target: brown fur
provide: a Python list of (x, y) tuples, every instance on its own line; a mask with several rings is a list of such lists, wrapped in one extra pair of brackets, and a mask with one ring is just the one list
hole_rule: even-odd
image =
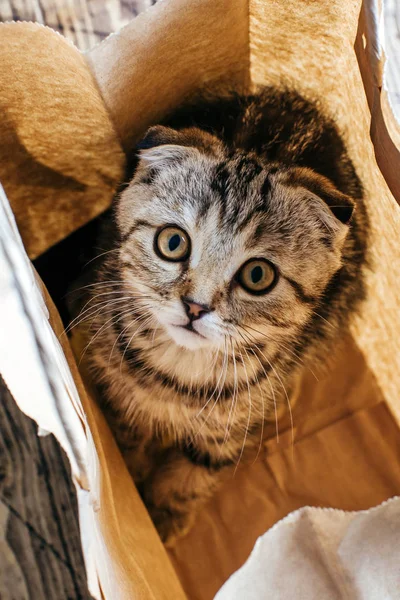
[[(169, 122), (174, 127), (152, 127), (140, 145), (133, 178), (115, 203), (114, 220), (109, 225), (110, 249), (90, 288), (92, 292), (79, 318), (91, 320), (90, 361), (110, 424), (162, 538), (170, 544), (190, 526), (198, 505), (211, 495), (231, 465), (238, 464), (247, 449), (257, 449), (262, 440), (264, 421), (280, 402), (289, 402), (290, 391), (303, 368), (325, 356), (362, 298), (367, 225), (360, 185), (333, 123), (321, 115), (318, 109), (295, 93), (266, 89), (257, 96), (227, 100), (182, 111)], [(170, 262), (156, 253), (157, 233), (169, 224), (183, 229), (191, 241), (190, 255), (184, 261)], [(264, 294), (254, 295), (243, 289), (239, 275), (244, 264), (256, 258), (268, 261), (275, 271), (274, 285)], [(207, 309), (200, 319), (189, 322), (185, 297)]]

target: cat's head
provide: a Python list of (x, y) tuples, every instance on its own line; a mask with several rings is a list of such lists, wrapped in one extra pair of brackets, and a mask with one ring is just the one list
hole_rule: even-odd
[(143, 312), (166, 331), (172, 342), (190, 349), (223, 347), (227, 339), (247, 346), (250, 339), (277, 340), (300, 328), (310, 319), (316, 303), (341, 265), (343, 247), (353, 209), (352, 201), (336, 189), (331, 182), (308, 169), (266, 163), (250, 153), (228, 151), (216, 137), (194, 128), (178, 131), (159, 126), (150, 129), (141, 145), (139, 164), (133, 179), (120, 198), (116, 210), (117, 224), (121, 234), (121, 273), (126, 287), (139, 295), (137, 303), (143, 307)]

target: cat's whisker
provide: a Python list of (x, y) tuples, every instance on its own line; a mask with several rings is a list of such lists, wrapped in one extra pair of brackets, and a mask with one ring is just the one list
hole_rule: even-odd
[(218, 394), (214, 403), (206, 418), (203, 422), (193, 439), (197, 437), (201, 430), (207, 422), (207, 421), (211, 414), (215, 406), (218, 401), (223, 389), (223, 382), (220, 388), (218, 387), (225, 372), (225, 377), (226, 379), (227, 370), (225, 364), (225, 362), (227, 366), (227, 359), (226, 342), (224, 339), (224, 350), (223, 365), (218, 379), (215, 387), (210, 397), (206, 402), (201, 409), (196, 415), (196, 419), (200, 417), (200, 416), (204, 411), (214, 396), (218, 389), (219, 389), (219, 394)]
[(153, 350), (160, 346), (161, 344), (161, 342), (158, 346), (154, 346), (155, 336), (158, 330), (158, 328), (154, 328), (153, 334), (151, 342), (151, 347)]
[(286, 388), (278, 372), (269, 360), (262, 351), (258, 348), (257, 350), (261, 355), (274, 373), (280, 384), (283, 390), (286, 400), (288, 407), (290, 420), (291, 430), (291, 439), (292, 455), (293, 457), (294, 441), (294, 431), (293, 416), (289, 397), (288, 396)]
[[(247, 324), (245, 325), (238, 325), (241, 329), (245, 330), (252, 341), (252, 344), (257, 345), (261, 343), (266, 343), (260, 340), (266, 340), (267, 342), (271, 342), (278, 343), (278, 340), (270, 335), (270, 333), (265, 333)], [(257, 339), (255, 334), (259, 335), (261, 339)]]
[(136, 322), (144, 321), (141, 326), (137, 329), (128, 341), (126, 345), (125, 349), (122, 355), (120, 363), (120, 372), (122, 372), (122, 365), (125, 358), (126, 353), (132, 342), (135, 337), (153, 320), (153, 315), (149, 315), (145, 313), (145, 314), (138, 318)]
[[(202, 381), (201, 386), (198, 386), (194, 385), (194, 390), (191, 390), (191, 394), (194, 391), (195, 396), (199, 397), (200, 398), (202, 392), (201, 387), (202, 386), (206, 386), (213, 374), (212, 368), (207, 364), (206, 364), (204, 368), (199, 372), (197, 373), (197, 377), (199, 377), (205, 373), (206, 371), (208, 372), (208, 376), (206, 377), (204, 381)], [(192, 386), (193, 378), (193, 372), (192, 374), (191, 380), (191, 384)]]
[[(225, 384), (227, 373), (228, 360), (227, 355), (227, 349), (226, 338), (224, 338), (224, 349), (223, 362), (221, 370), (220, 375), (217, 382), (213, 392), (211, 396), (198, 414), (197, 417), (202, 413), (213, 397), (216, 391), (218, 390), (218, 394), (208, 414), (193, 438), (193, 441), (197, 437), (202, 429), (206, 424), (218, 402)], [(220, 451), (221, 454), (221, 448)]]
[[(103, 289), (110, 291), (110, 293), (116, 293), (122, 288), (126, 285), (126, 281), (122, 280), (106, 281), (108, 280), (89, 284), (80, 287), (72, 289), (65, 294), (64, 297), (65, 298), (74, 294), (79, 294), (77, 293), (82, 292), (82, 294), (96, 292)], [(123, 288), (122, 291), (127, 292)]]
[(125, 283), (127, 283), (123, 280), (112, 280), (108, 281), (106, 280), (104, 281), (100, 281), (87, 284), (78, 288), (76, 288), (72, 289), (65, 294), (65, 297), (80, 291), (89, 289), (93, 288), (102, 287), (106, 288), (110, 287), (119, 286)]
[(250, 424), (252, 411), (252, 404), (251, 395), (250, 384), (247, 372), (246, 365), (242, 353), (238, 350), (241, 357), (246, 379), (248, 392), (248, 402), (249, 406), (248, 411), (248, 417), (243, 441), (239, 457), (234, 471), (234, 475), (235, 475), (241, 459), (244, 451), (245, 446)]
[[(211, 414), (217, 404), (218, 400), (221, 395), (225, 385), (228, 372), (228, 355), (227, 338), (225, 335), (224, 340), (224, 351), (223, 364), (221, 372), (221, 375), (223, 372), (223, 379), (220, 384), (219, 392), (217, 397), (210, 412), (210, 414)], [(220, 447), (219, 452), (219, 456), (221, 456), (222, 451), (222, 447)], [(224, 445), (224, 441), (223, 444), (221, 445)]]
[(204, 369), (201, 373), (204, 373), (204, 371), (209, 371), (209, 375), (207, 381), (209, 381), (214, 375), (215, 368), (218, 361), (219, 355), (219, 348), (217, 347), (213, 350), (212, 354), (211, 365), (206, 365)]
[[(87, 311), (86, 316), (82, 315), (78, 321), (70, 325), (66, 330), (68, 332), (80, 325), (84, 322), (92, 319), (88, 327), (89, 331), (92, 327), (94, 322), (99, 316), (102, 312), (109, 311), (111, 307), (120, 307), (120, 303), (127, 304), (126, 297), (122, 299), (115, 299), (96, 304), (91, 307)], [(126, 309), (133, 314), (137, 313), (137, 310), (133, 305)]]
[(235, 355), (234, 348), (232, 340), (232, 336), (229, 336), (229, 341), (231, 346), (233, 363), (233, 391), (231, 404), (227, 422), (224, 439), (225, 444), (230, 434), (231, 429), (233, 421), (233, 410), (236, 405), (237, 389), (237, 383), (238, 385), (237, 376), (237, 368)]
[(301, 368), (304, 368), (310, 371), (310, 372), (317, 382), (319, 381), (318, 377), (317, 376), (313, 370), (307, 365), (304, 362), (295, 351), (290, 348), (280, 340), (278, 340), (271, 338), (273, 342), (274, 342), (280, 347), (281, 347), (287, 352), (293, 356), (295, 356), (297, 360), (293, 360), (293, 362)]
[[(211, 356), (212, 356), (211, 360), (212, 360), (211, 366), (207, 363), (202, 371), (200, 371), (199, 375), (201, 375), (206, 372), (208, 372), (208, 376), (202, 384), (203, 385), (205, 386), (210, 380), (213, 377), (216, 364), (218, 360), (219, 350), (218, 348), (215, 348)], [(198, 388), (198, 393), (200, 390), (200, 388)], [(213, 394), (216, 391), (214, 390)], [(197, 419), (197, 414), (196, 417)]]
[(153, 297), (147, 294), (136, 293), (128, 289), (124, 288), (125, 289), (119, 289), (106, 292), (102, 292), (95, 295), (91, 297), (89, 301), (87, 301), (85, 306), (91, 302), (103, 296), (109, 296), (117, 298), (121, 296), (121, 295), (125, 296), (129, 296), (129, 297), (138, 301), (142, 299), (152, 299)]
[(314, 310), (310, 311), (318, 317), (322, 319), (333, 331), (336, 331), (336, 327), (331, 323), (324, 317), (317, 312), (317, 311)]
[[(121, 336), (125, 333), (125, 331), (131, 327), (138, 320), (133, 320), (135, 321), (130, 321), (130, 323), (124, 328), (122, 330), (118, 335), (115, 340), (110, 353), (108, 363), (109, 368), (110, 366), (111, 359), (116, 345)], [(117, 323), (122, 319), (123, 319), (125, 315), (130, 313), (132, 311), (128, 310), (127, 312), (124, 311), (120, 317), (114, 322)]]
[[(142, 313), (137, 306), (129, 306), (125, 311), (125, 309), (121, 312), (119, 313), (120, 317), (116, 319), (115, 323), (117, 323), (123, 318), (128, 315), (140, 317)], [(96, 319), (98, 315), (96, 314), (93, 318), (89, 327), (90, 329), (93, 325), (93, 323)], [(102, 309), (102, 310), (106, 310), (107, 307)]]
[(85, 354), (90, 346), (93, 342), (104, 329), (108, 327), (106, 326), (113, 321), (114, 317), (113, 315), (112, 317), (105, 322), (97, 331), (92, 337), (91, 339), (84, 349), (80, 357), (79, 364), (80, 365), (82, 361)]
[(118, 305), (121, 301), (126, 303), (126, 298), (117, 299), (109, 300), (99, 303), (87, 308), (84, 312), (82, 312), (61, 332), (60, 337), (65, 334), (70, 332), (71, 330), (85, 321), (98, 314), (110, 306)]
[[(221, 372), (216, 384), (212, 393), (200, 410), (195, 416), (195, 419), (199, 419), (202, 414), (206, 409), (209, 404), (213, 398), (218, 389), (219, 382), (222, 377), (223, 372), (221, 369)], [(212, 409), (211, 409), (195, 435), (194, 438), (198, 435), (205, 424), (206, 424), (209, 417), (212, 411)], [(218, 401), (218, 396), (217, 399)]]
[[(279, 443), (279, 430), (278, 423), (277, 406), (275, 390), (274, 390), (269, 376), (266, 371), (264, 366), (253, 348), (249, 348), (250, 352), (252, 353), (259, 363), (263, 371), (270, 388), (273, 400), (275, 417), (276, 437), (277, 443)], [(251, 337), (249, 342), (249, 334), (246, 332), (245, 334), (247, 339), (244, 338), (245, 343), (252, 345), (253, 341)], [(241, 336), (244, 334), (240, 334)]]
[(92, 309), (98, 305), (93, 305), (87, 309), (85, 308), (95, 299), (93, 298), (89, 298), (89, 299), (81, 309), (79, 313), (76, 317), (72, 319), (66, 328), (61, 332), (60, 337), (71, 330), (75, 325), (73, 324), (80, 320), (87, 311)]
[[(266, 338), (267, 340), (272, 342), (283, 348), (287, 352), (296, 358), (293, 362), (299, 366), (308, 369), (316, 380), (316, 381), (320, 381), (312, 369), (307, 365), (304, 362), (298, 354), (291, 348), (287, 345), (282, 342), (282, 340), (276, 338), (266, 334), (248, 325), (242, 325), (240, 326), (247, 330), (249, 329), (259, 334), (262, 338)], [(254, 342), (258, 342), (255, 337), (253, 334)]]
[(105, 251), (89, 260), (83, 267), (84, 270), (89, 264), (100, 258), (105, 255), (115, 252), (120, 252), (120, 248), (116, 248), (111, 250)]
[[(111, 300), (116, 299), (114, 300), (131, 299), (135, 300), (138, 296), (133, 293), (126, 290), (119, 290), (121, 291), (102, 292), (90, 297), (89, 299), (82, 308), (77, 316), (71, 321), (70, 325), (75, 322), (75, 321), (89, 310), (97, 305), (87, 306), (94, 302), (101, 297), (106, 296), (112, 296)], [(121, 298), (117, 297), (122, 293), (125, 295)], [(114, 296), (118, 296), (114, 298)]]
[[(125, 300), (136, 300), (140, 296), (136, 296), (131, 293), (127, 295), (127, 291), (125, 290), (122, 292), (104, 292), (91, 297), (86, 303), (81, 310), (77, 317), (70, 322), (69, 326), (65, 329), (63, 333), (69, 330), (76, 320), (81, 317), (89, 311), (108, 302), (112, 302), (114, 300), (118, 302)], [(92, 304), (92, 306), (88, 306), (92, 302), (96, 302), (100, 297), (112, 295), (111, 298), (96, 304)], [(125, 295), (119, 298), (118, 296), (119, 293), (123, 293)], [(140, 298), (144, 298), (141, 295)], [(117, 297), (114, 298), (115, 294)]]
[[(145, 317), (143, 316), (142, 318), (138, 318), (134, 323), (138, 323), (142, 322), (142, 325), (135, 332), (131, 338), (126, 344), (119, 363), (119, 371), (121, 375), (122, 373), (122, 367), (124, 363), (126, 353), (127, 353), (131, 343), (136, 336), (136, 335), (140, 334), (141, 331), (146, 328), (148, 319), (151, 323), (151, 320), (149, 316), (144, 322)], [(145, 370), (145, 366), (137, 370), (139, 374), (140, 372)]]
[[(83, 358), (89, 347), (102, 331), (104, 332), (107, 328), (107, 325), (110, 324), (109, 327), (115, 322), (115, 315), (112, 315), (110, 319), (108, 319), (92, 337), (90, 341), (85, 348), (80, 358), (79, 365)], [(130, 307), (125, 310), (121, 311), (116, 315), (117, 319), (117, 322), (124, 317), (129, 314), (135, 314), (135, 311)], [(132, 323), (140, 319), (139, 318), (134, 321), (130, 323)], [(93, 325), (93, 318), (91, 326)], [(114, 343), (113, 350), (115, 346)], [(111, 354), (110, 357), (111, 359)]]
[(264, 394), (259, 381), (256, 371), (247, 351), (245, 345), (243, 348), (253, 372), (255, 383), (256, 381), (260, 394), (261, 401), (262, 407), (262, 416), (261, 423), (260, 440), (258, 448), (257, 453), (253, 462), (253, 465), (258, 458), (262, 447), (264, 432), (265, 410)]
[[(105, 322), (93, 335), (90, 339), (88, 343), (83, 350), (79, 359), (78, 367), (81, 364), (82, 360), (88, 349), (95, 340), (101, 331), (107, 329), (107, 325), (111, 322), (114, 317), (112, 317), (112, 318)], [(120, 314), (119, 312), (118, 315)]]
[(288, 407), (290, 420), (291, 430), (291, 439), (292, 457), (293, 459), (294, 443), (294, 430), (293, 417), (292, 410), (289, 397), (285, 386), (278, 372), (272, 364), (267, 358), (261, 350), (257, 350), (259, 351), (275, 374), (283, 390), (286, 400)]
[[(79, 318), (87, 307), (94, 302), (100, 297), (104, 297), (104, 296), (118, 299), (123, 296), (128, 296), (134, 300), (147, 299), (156, 299), (148, 293), (138, 292), (125, 287), (121, 288), (120, 282), (116, 284), (114, 289), (109, 289), (113, 287), (110, 283), (105, 283), (93, 290), (88, 291), (91, 295), (94, 291), (96, 293), (91, 296), (80, 310), (79, 314), (73, 319), (69, 325)], [(65, 296), (82, 290), (90, 286), (84, 286), (84, 287), (69, 292)], [(107, 290), (102, 292), (101, 290)]]
[[(125, 309), (127, 310), (123, 310), (112, 317), (112, 321), (108, 321), (109, 325), (103, 330), (103, 334), (107, 329), (109, 329), (114, 326), (115, 323), (119, 323), (120, 321), (128, 316), (132, 316), (132, 311), (129, 309)], [(108, 366), (110, 366), (110, 362), (109, 361)], [(90, 325), (93, 325), (93, 321), (92, 324)]]

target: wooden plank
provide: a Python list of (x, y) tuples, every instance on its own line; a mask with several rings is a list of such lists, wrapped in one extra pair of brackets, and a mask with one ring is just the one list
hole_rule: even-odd
[(71, 477), (68, 459), (53, 435), (38, 437), (36, 424), (20, 411), (0, 377), (0, 421), (1, 425), (0, 454), (0, 599), (5, 600), (84, 600), (92, 598), (88, 591), (80, 538), (76, 493)]
[(104, 39), (111, 33), (120, 29), (128, 23), (136, 16), (154, 4), (157, 0), (72, 0), (60, 2), (56, 0), (5, 0), (0, 0), (0, 21), (35, 21), (46, 25), (59, 32), (74, 43), (80, 50), (88, 50)]

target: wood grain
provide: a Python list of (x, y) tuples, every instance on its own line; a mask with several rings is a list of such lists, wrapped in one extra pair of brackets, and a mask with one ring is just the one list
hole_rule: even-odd
[(0, 421), (1, 425), (0, 454), (0, 600), (84, 600), (92, 598), (88, 591), (80, 538), (76, 493), (71, 478), (68, 459), (53, 435), (38, 437), (35, 423), (20, 411), (0, 377)]
[(44, 24), (59, 32), (74, 43), (80, 50), (88, 50), (104, 39), (111, 33), (120, 29), (132, 20), (137, 15), (151, 6), (157, 0), (0, 0), (0, 21), (31, 21)]

